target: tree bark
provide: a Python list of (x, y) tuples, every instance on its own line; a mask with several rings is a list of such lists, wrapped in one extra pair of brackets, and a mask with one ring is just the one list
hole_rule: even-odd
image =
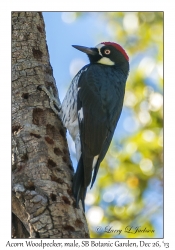
[(50, 107), (49, 99), (44, 91), (40, 91), (37, 87), (41, 84), (47, 88), (52, 87), (55, 96), (58, 98), (58, 93), (53, 75), (52, 68), (49, 61), (49, 56), (45, 39), (45, 30), (43, 18), (41, 12), (13, 12), (12, 15), (12, 214), (12, 237), (19, 238), (88, 238), (89, 234), (85, 216), (82, 207), (79, 209), (75, 208), (75, 202), (71, 192), (72, 186), (73, 169), (69, 154), (66, 138), (66, 133), (60, 118), (56, 115)]

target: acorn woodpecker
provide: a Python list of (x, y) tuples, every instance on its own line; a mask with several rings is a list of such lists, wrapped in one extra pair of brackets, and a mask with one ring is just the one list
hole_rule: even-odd
[(68, 130), (75, 143), (76, 153), (78, 164), (76, 172), (73, 179), (73, 194), (76, 200), (76, 206), (79, 207), (79, 200), (82, 200), (83, 210), (87, 188), (91, 182), (91, 188), (96, 178), (96, 177), (100, 164), (104, 158), (109, 147), (111, 141), (118, 121), (122, 110), (124, 96), (125, 90), (125, 86), (129, 71), (129, 58), (126, 52), (119, 44), (112, 42), (103, 42), (92, 48), (82, 46), (72, 45), (75, 48), (86, 53), (89, 59), (90, 63), (81, 69), (74, 78), (62, 103), (62, 117), (63, 123)]

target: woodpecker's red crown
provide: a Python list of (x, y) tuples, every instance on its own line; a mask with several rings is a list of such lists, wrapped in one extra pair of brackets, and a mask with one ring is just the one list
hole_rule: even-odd
[(118, 50), (123, 54), (127, 61), (129, 61), (129, 58), (125, 50), (118, 44), (114, 42), (103, 42), (100, 44), (109, 45), (110, 45), (114, 47)]

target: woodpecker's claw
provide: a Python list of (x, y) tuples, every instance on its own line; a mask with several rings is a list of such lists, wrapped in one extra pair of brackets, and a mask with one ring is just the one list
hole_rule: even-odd
[(56, 115), (60, 116), (61, 110), (61, 104), (60, 104), (58, 99), (56, 99), (53, 93), (53, 90), (50, 86), (50, 91), (48, 91), (48, 90), (45, 86), (41, 85), (40, 85), (36, 88), (39, 90), (41, 90), (45, 92), (48, 96), (50, 100), (50, 106)]

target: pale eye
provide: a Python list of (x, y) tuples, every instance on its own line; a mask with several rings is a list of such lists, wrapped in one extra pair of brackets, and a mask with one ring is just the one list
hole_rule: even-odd
[(108, 55), (112, 52), (108, 49), (107, 49), (103, 52), (107, 55)]

